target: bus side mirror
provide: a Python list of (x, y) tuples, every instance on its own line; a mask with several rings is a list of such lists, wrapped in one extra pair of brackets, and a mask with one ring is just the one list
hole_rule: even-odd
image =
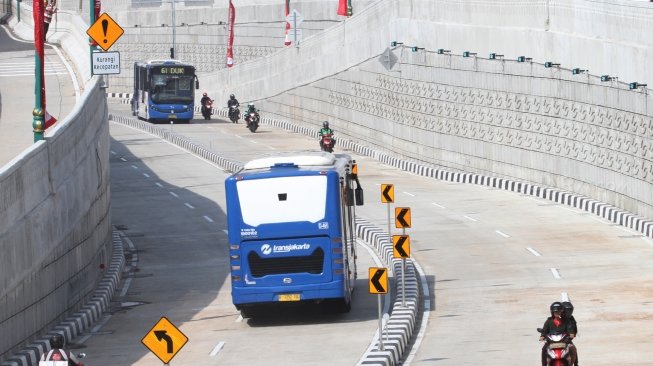
[(199, 81), (197, 80), (195, 80), (195, 88), (198, 89), (199, 89)]
[(363, 189), (360, 187), (359, 187), (355, 189), (355, 198), (356, 204), (357, 206), (361, 206), (364, 204)]
[(347, 189), (346, 198), (346, 205), (349, 206), (353, 206), (354, 204), (354, 190), (352, 189)]

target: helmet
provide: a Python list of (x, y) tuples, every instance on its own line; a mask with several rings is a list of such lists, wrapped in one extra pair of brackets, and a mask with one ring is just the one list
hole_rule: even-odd
[(552, 315), (555, 312), (563, 312), (564, 308), (561, 302), (554, 302), (550, 305), (550, 310)]
[(254, 103), (248, 103), (248, 107), (251, 108), (255, 107), (254, 106)]
[(203, 95), (204, 96), (206, 97), (208, 95), (207, 92), (204, 92)]
[(64, 339), (62, 335), (60, 334), (55, 334), (50, 338), (49, 342), (52, 349), (59, 349), (63, 348), (64, 344)]
[(230, 99), (235, 99), (235, 95), (234, 94), (230, 94)]
[(574, 308), (571, 302), (567, 301), (561, 303), (564, 310), (565, 314), (566, 317), (570, 317), (573, 314)]
[(329, 122), (327, 121), (323, 121), (323, 124), (322, 124), (324, 128), (329, 128)]

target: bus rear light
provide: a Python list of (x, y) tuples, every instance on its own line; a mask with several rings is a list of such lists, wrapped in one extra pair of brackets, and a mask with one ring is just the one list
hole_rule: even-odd
[(341, 258), (337, 259), (334, 259), (333, 262), (335, 264), (343, 264), (343, 259)]
[(334, 269), (334, 275), (343, 275), (344, 271), (343, 273), (343, 269)]
[(232, 265), (231, 268), (232, 271), (239, 271), (241, 268), (241, 266), (239, 265)]
[(333, 247), (335, 248), (331, 248), (333, 249), (333, 253), (337, 253), (341, 254), (343, 251), (342, 252), (342, 247)]
[(240, 255), (231, 255), (231, 259), (234, 260), (240, 260)]
[(332, 243), (342, 243), (342, 238), (340, 237), (335, 237), (331, 239)]
[(241, 277), (237, 275), (232, 275), (231, 278), (232, 276), (232, 281), (241, 281)]
[(233, 244), (231, 245), (230, 246), (230, 250), (239, 250), (239, 247), (241, 247), (237, 244)]

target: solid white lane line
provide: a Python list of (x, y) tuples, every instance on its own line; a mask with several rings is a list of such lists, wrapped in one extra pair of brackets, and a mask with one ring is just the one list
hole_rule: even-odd
[(145, 178), (149, 178), (151, 176), (149, 174), (145, 173), (143, 173), (143, 175)]
[(648, 244), (652, 246), (653, 246), (653, 241), (647, 237), (643, 237), (645, 236), (641, 237), (641, 239), (645, 241)]
[(463, 216), (463, 217), (471, 221), (476, 222), (479, 220), (473, 218), (466, 215)]
[(135, 165), (132, 165), (130, 166), (134, 169), (138, 169), (139, 168)]
[(541, 255), (541, 254), (532, 248), (528, 247), (529, 248), (525, 248), (534, 255), (538, 257), (542, 256)]
[(177, 194), (173, 192), (169, 192), (171, 195), (177, 198), (179, 198), (179, 194), (178, 196)]
[(561, 276), (556, 268), (550, 268), (550, 270), (552, 274), (555, 279), (561, 279)]
[(415, 195), (411, 193), (407, 192), (403, 192), (403, 193), (412, 197), (415, 197)]
[(571, 208), (564, 206), (557, 206), (565, 210), (569, 211), (573, 213), (579, 213), (579, 212)]
[(194, 209), (195, 207), (188, 203), (184, 203), (185, 206), (191, 209)]
[(438, 204), (436, 203), (432, 203), (432, 205), (433, 205), (440, 208), (444, 209), (447, 207)]
[(509, 238), (511, 237), (507, 234), (506, 234), (499, 230), (495, 230), (496, 233), (504, 237), (505, 238)]
[(236, 317), (235, 322), (242, 322), (243, 320), (243, 319), (242, 315), (239, 314), (237, 318)]
[(218, 343), (209, 354), (211, 357), (215, 357), (223, 347), (225, 342), (222, 341)]
[(202, 217), (207, 221), (212, 223), (213, 222), (214, 222), (211, 218), (205, 215), (205, 216)]
[(161, 183), (157, 182), (154, 184), (161, 188), (163, 188), (163, 185)]

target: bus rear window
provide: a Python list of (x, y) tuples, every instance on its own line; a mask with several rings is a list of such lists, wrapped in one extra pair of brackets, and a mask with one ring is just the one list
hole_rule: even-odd
[(244, 223), (251, 226), (257, 226), (261, 224), (269, 224), (306, 221), (314, 223), (324, 219), (326, 210), (327, 178), (324, 174), (319, 176), (300, 176), (245, 180), (237, 182), (237, 190)]

